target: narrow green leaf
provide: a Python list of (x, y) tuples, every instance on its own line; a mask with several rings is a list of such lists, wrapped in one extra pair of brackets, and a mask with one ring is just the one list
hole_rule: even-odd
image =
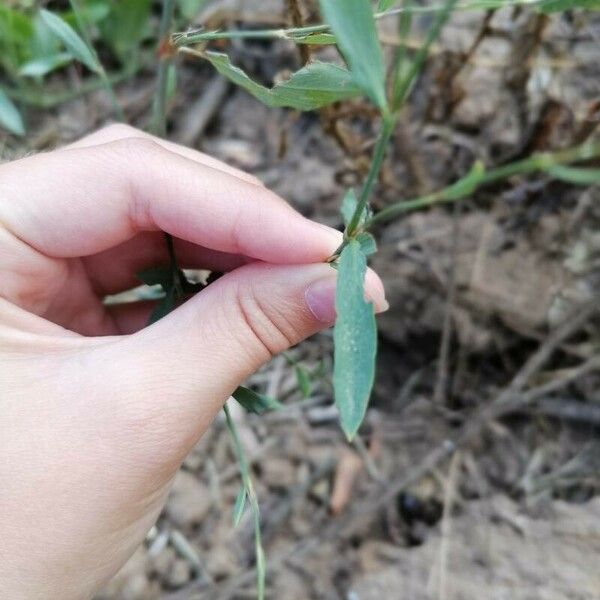
[(73, 60), (72, 54), (65, 52), (61, 52), (54, 54), (45, 56), (28, 61), (20, 68), (19, 73), (21, 76), (36, 77), (42, 77), (53, 71), (66, 65)]
[(381, 48), (378, 40), (374, 17), (369, 0), (321, 0), (320, 4), (322, 13), (325, 20), (330, 26), (337, 39), (338, 46), (347, 63), (354, 80), (364, 93), (382, 110), (386, 110), (387, 106), (385, 91), (385, 71)]
[(312, 386), (309, 374), (302, 366), (297, 364), (295, 367), (295, 373), (298, 386), (304, 398), (309, 398), (311, 394), (311, 390)]
[[(356, 209), (358, 202), (356, 195), (353, 189), (348, 189), (342, 201), (340, 209), (343, 218), (344, 226), (346, 227), (348, 226)], [(361, 226), (365, 221), (367, 216), (366, 209), (361, 216), (359, 223)]]
[(277, 400), (258, 393), (246, 387), (240, 386), (232, 394), (236, 401), (244, 407), (248, 412), (260, 415), (268, 411), (279, 409), (282, 405)]
[(485, 168), (482, 162), (477, 160), (473, 165), (468, 173), (452, 185), (445, 189), (444, 194), (444, 200), (457, 200), (471, 195), (478, 187), (485, 173)]
[(82, 63), (92, 71), (99, 74), (102, 70), (92, 50), (85, 43), (70, 25), (58, 16), (44, 9), (40, 9), (40, 15), (42, 20), (48, 27), (63, 43), (66, 49), (71, 53), (74, 58)]
[(336, 307), (337, 317), (334, 329), (334, 369), (333, 380), (336, 404), (340, 412), (342, 427), (349, 441), (356, 434), (365, 414), (374, 380), (377, 334), (373, 306), (364, 300), (364, 282), (366, 270), (366, 259), (357, 240), (350, 240), (342, 252), (339, 263), (336, 297)]
[(378, 7), (378, 11), (380, 12), (384, 12), (388, 10), (394, 5), (397, 0), (379, 0)]
[(359, 243), (362, 251), (365, 256), (369, 256), (377, 252), (377, 246), (376, 241), (372, 234), (366, 232), (362, 232), (356, 236), (356, 239)]
[(287, 80), (277, 84), (270, 89), (250, 79), (245, 72), (231, 63), (229, 57), (225, 54), (214, 52), (206, 52), (204, 56), (214, 67), (217, 71), (235, 84), (243, 88), (263, 103), (271, 107), (287, 107), (302, 110), (312, 110), (325, 106), (334, 102), (358, 96), (361, 92), (353, 82), (347, 70), (332, 64), (315, 61), (296, 72)]
[(234, 527), (237, 527), (239, 524), (243, 515), (246, 504), (247, 496), (247, 492), (245, 487), (241, 487), (236, 498), (233, 510), (232, 518)]
[(442, 10), (437, 13), (433, 23), (429, 29), (425, 40), (423, 44), (419, 49), (406, 72), (398, 81), (394, 82), (392, 105), (394, 111), (398, 111), (405, 101), (412, 88), (417, 76), (420, 72), (424, 64), (431, 46), (438, 36), (456, 4), (458, 0), (445, 0)]
[(18, 136), (23, 136), (25, 133), (25, 129), (23, 121), (19, 111), (10, 98), (6, 94), (0, 87), (0, 127), (1, 127)]
[[(410, 62), (408, 59), (408, 48), (407, 44), (408, 38), (412, 25), (412, 14), (408, 11), (400, 14), (398, 20), (398, 26), (399, 44), (394, 56), (392, 68), (392, 94), (393, 104), (397, 109), (397, 100), (402, 92), (401, 88), (405, 77), (409, 74), (410, 66)], [(405, 10), (412, 5), (412, 0), (404, 0), (402, 6)]]
[(546, 172), (554, 178), (570, 183), (578, 185), (592, 185), (600, 183), (600, 169), (596, 168), (583, 168), (571, 167), (560, 165), (555, 165), (546, 169)]
[(336, 39), (334, 35), (327, 33), (311, 33), (313, 34), (293, 36), (291, 38), (294, 42), (298, 44), (317, 45), (332, 45), (336, 43)]

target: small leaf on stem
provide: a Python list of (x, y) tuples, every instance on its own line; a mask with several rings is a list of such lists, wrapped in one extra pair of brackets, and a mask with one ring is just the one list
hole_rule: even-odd
[(365, 256), (369, 256), (377, 252), (377, 246), (376, 241), (373, 235), (368, 232), (362, 232), (356, 236), (356, 240), (360, 243), (361, 250)]
[(267, 396), (258, 393), (246, 387), (240, 386), (234, 391), (232, 395), (235, 400), (245, 408), (248, 412), (260, 415), (270, 410), (275, 410), (281, 408), (282, 405), (276, 400)]
[(239, 491), (234, 505), (232, 517), (233, 525), (235, 528), (239, 523), (243, 515), (246, 503), (247, 495), (247, 491), (244, 486)]

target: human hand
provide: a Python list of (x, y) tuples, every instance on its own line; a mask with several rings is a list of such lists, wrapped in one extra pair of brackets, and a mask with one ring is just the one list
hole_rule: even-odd
[[(340, 245), (340, 233), (305, 219), (253, 178), (198, 152), (154, 139), (126, 126), (112, 126), (58, 151), (27, 158), (0, 166), (0, 527), (0, 598), (83, 598), (97, 591), (126, 561), (160, 513), (176, 470), (235, 388), (270, 357), (333, 323), (335, 271), (322, 262)], [(145, 302), (105, 306), (102, 298), (137, 285), (136, 271), (168, 262), (162, 231), (172, 234), (181, 266), (226, 271), (224, 276), (154, 325), (143, 328), (153, 306)], [(386, 307), (381, 281), (369, 271), (365, 290), (379, 311)]]

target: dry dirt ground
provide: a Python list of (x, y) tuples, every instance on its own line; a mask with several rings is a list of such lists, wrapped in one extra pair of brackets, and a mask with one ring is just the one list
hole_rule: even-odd
[[(325, 333), (290, 352), (313, 376), (310, 397), (300, 395), (292, 366), (281, 356), (250, 380), (256, 388), (280, 399), (286, 408), (260, 418), (233, 411), (249, 456), (262, 511), (264, 538), (269, 567), (268, 597), (280, 600), (476, 600), (600, 600), (600, 378), (595, 360), (600, 342), (600, 322), (593, 306), (600, 289), (600, 188), (573, 188), (539, 176), (513, 179), (481, 191), (457, 205), (412, 214), (378, 229), (379, 252), (371, 262), (385, 280), (391, 310), (379, 319), (380, 351), (374, 398), (358, 444), (346, 445), (337, 425), (330, 384), (332, 334)], [(600, 18), (576, 12), (550, 18), (528, 11), (506, 9), (455, 14), (435, 48), (398, 128), (375, 195), (374, 208), (440, 188), (463, 174), (477, 157), (491, 167), (535, 152), (567, 147), (593, 136), (600, 117)], [(180, 64), (179, 91), (170, 108), (170, 136), (254, 173), (306, 215), (339, 228), (338, 206), (343, 190), (363, 178), (377, 128), (370, 107), (359, 100), (315, 115), (268, 109), (216, 77), (206, 65), (186, 60)], [(234, 531), (230, 516), (240, 482), (225, 424), (219, 419), (184, 463), (164, 512), (138, 552), (98, 598), (105, 600), (243, 599), (253, 597), (253, 536), (249, 514)], [(39, 117), (31, 143), (37, 150), (81, 135), (106, 121), (107, 103), (101, 95), (75, 100)], [(300, 62), (296, 49), (281, 42), (235, 42), (225, 47), (235, 62), (266, 83)], [(210, 6), (201, 18), (214, 26), (285, 23), (283, 2), (220, 2)], [(118, 91), (133, 122), (144, 127), (153, 86), (152, 72), (142, 72), (135, 81), (123, 84)], [(396, 37), (395, 22), (385, 22), (381, 32), (390, 53)], [(417, 18), (411, 43), (418, 44), (429, 21)]]

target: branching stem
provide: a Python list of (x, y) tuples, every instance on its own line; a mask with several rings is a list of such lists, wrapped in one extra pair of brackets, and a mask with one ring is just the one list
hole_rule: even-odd
[[(475, 189), (503, 180), (516, 175), (523, 175), (541, 171), (546, 171), (555, 165), (565, 165), (580, 161), (600, 157), (600, 142), (589, 142), (576, 147), (551, 153), (547, 152), (534, 154), (528, 158), (510, 163), (482, 173), (474, 183)], [(463, 198), (471, 193), (473, 189), (464, 194), (457, 194), (456, 190), (462, 180), (459, 180), (453, 184), (430, 194), (413, 199), (397, 202), (380, 211), (367, 222), (366, 228), (392, 219), (407, 212), (427, 207), (437, 203), (450, 202)]]
[[(180, 32), (173, 34), (172, 43), (176, 46), (192, 45), (209, 40), (224, 39), (275, 39), (302, 40), (313, 34), (329, 32), (330, 28), (325, 24), (317, 24), (312, 26), (274, 29), (221, 31), (198, 31)], [(540, 7), (554, 0), (475, 0), (466, 2), (455, 4), (454, 10), (486, 10), (508, 6), (529, 7)], [(410, 5), (375, 13), (374, 18), (379, 19), (405, 13), (417, 14), (441, 12), (446, 9), (446, 3), (424, 6)]]

